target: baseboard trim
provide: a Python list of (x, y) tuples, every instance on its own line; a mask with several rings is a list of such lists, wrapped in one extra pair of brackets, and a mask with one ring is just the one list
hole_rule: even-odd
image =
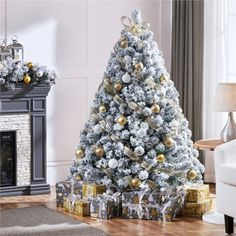
[(36, 185), (21, 186), (17, 186), (1, 187), (0, 190), (0, 197), (9, 196), (29, 195), (34, 195), (49, 194), (50, 192), (50, 185), (48, 184), (38, 184)]

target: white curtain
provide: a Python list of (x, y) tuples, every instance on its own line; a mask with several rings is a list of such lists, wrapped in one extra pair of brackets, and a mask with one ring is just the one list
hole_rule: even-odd
[[(229, 37), (228, 27), (229, 17), (229, 1), (221, 0), (206, 0), (204, 3), (204, 47), (204, 88), (203, 127), (203, 133), (204, 139), (220, 138), (220, 134), (226, 122), (227, 118), (227, 113), (214, 112), (213, 107), (215, 94), (217, 83), (221, 82), (232, 81), (233, 78), (229, 79), (228, 70), (229, 50), (228, 52)], [(205, 173), (205, 182), (215, 182), (213, 152), (205, 152), (204, 158), (206, 170)]]

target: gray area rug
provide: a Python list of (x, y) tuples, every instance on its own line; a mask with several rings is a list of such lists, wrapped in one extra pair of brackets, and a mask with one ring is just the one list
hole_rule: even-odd
[(86, 224), (64, 215), (61, 213), (45, 207), (43, 206), (37, 206), (33, 207), (22, 208), (6, 209), (1, 209), (0, 214), (0, 227), (1, 225), (0, 234), (2, 236), (37, 236), (83, 236), (88, 235), (95, 236), (108, 236), (108, 234), (100, 230), (90, 226)]

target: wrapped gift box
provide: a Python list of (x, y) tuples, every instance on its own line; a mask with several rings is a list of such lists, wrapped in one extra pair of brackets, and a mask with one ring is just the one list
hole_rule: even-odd
[(95, 197), (100, 194), (104, 193), (106, 191), (106, 187), (105, 185), (101, 185), (100, 183), (100, 185), (92, 183), (84, 183), (82, 186), (82, 194), (83, 198), (86, 198)]
[(90, 214), (92, 217), (96, 217), (102, 219), (108, 219), (112, 218), (116, 216), (120, 216), (121, 210), (121, 196), (118, 194), (111, 195), (105, 194), (102, 195), (98, 195), (98, 196), (94, 198), (90, 198)]
[(77, 215), (82, 216), (89, 216), (90, 214), (90, 203), (88, 201), (82, 200), (76, 200), (75, 203), (74, 213)]
[(63, 207), (64, 197), (67, 197), (71, 192), (71, 182), (69, 181), (61, 181), (63, 182), (56, 183), (56, 202), (58, 207)]
[(207, 198), (197, 203), (189, 202), (185, 202), (184, 206), (181, 211), (180, 213), (183, 217), (184, 216), (201, 217), (204, 213), (210, 211), (212, 206), (212, 200), (211, 198)]
[(186, 192), (182, 192), (184, 193), (182, 195), (181, 193), (168, 199), (164, 200), (162, 210), (161, 218), (163, 221), (170, 222), (176, 217), (183, 207), (185, 202)]
[(126, 218), (156, 220), (172, 221), (172, 219), (176, 216), (183, 206), (186, 192), (183, 190), (176, 192), (178, 191), (169, 192), (171, 191), (153, 192), (138, 191), (124, 192), (122, 195), (122, 214), (123, 218)]
[(63, 209), (68, 212), (73, 213), (74, 213), (75, 207), (75, 199), (72, 200), (71, 194), (67, 195), (69, 196), (63, 198)]
[(122, 197), (122, 217), (124, 218), (139, 219), (137, 218), (144, 219), (159, 219), (160, 217), (160, 204), (161, 198), (159, 193), (154, 193), (150, 194), (142, 191), (130, 191), (126, 192), (123, 192)]
[(204, 199), (209, 197), (209, 185), (203, 184), (205, 185), (201, 184), (203, 185), (194, 186), (187, 188), (187, 192), (186, 199), (187, 202), (194, 202), (196, 203), (202, 201)]
[(74, 182), (73, 186), (73, 190), (72, 187), (72, 182), (70, 181), (61, 181), (63, 182), (56, 183), (56, 202), (58, 207), (63, 207), (64, 201), (64, 197), (66, 197), (73, 191), (75, 195), (76, 193), (77, 198), (82, 198), (82, 182)]

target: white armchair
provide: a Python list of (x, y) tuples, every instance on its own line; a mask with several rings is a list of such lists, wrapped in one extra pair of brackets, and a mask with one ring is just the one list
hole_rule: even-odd
[(217, 207), (216, 205), (218, 211), (224, 214), (225, 222), (225, 230), (227, 234), (233, 233), (234, 229), (234, 217), (236, 220), (236, 139), (221, 145), (216, 148), (214, 152), (215, 167), (216, 177), (216, 189)]

